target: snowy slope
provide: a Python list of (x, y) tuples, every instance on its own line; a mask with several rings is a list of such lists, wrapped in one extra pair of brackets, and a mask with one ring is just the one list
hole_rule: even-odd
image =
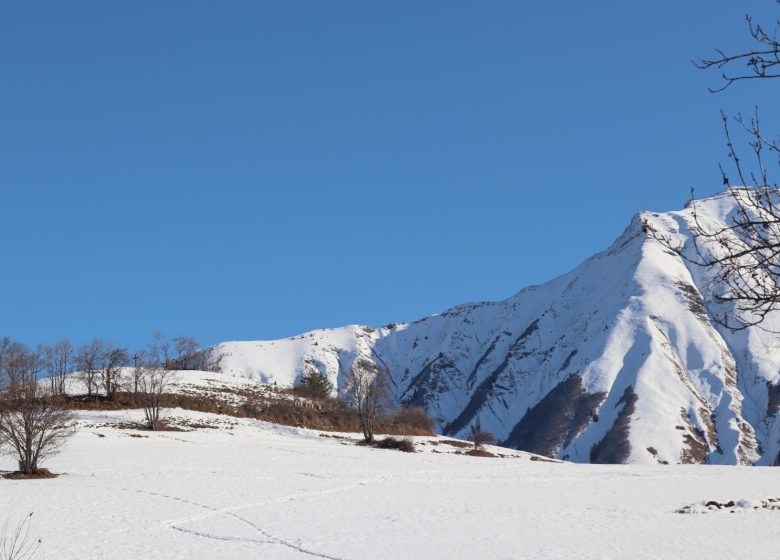
[[(315, 432), (208, 414), (173, 410), (169, 414), (192, 424), (213, 426), (184, 432), (143, 432), (122, 427), (141, 416), (140, 411), (80, 412), (80, 429), (61, 455), (48, 459), (46, 466), (63, 475), (55, 479), (27, 481), (0, 480), (0, 521), (15, 522), (33, 511), (30, 535), (42, 541), (36, 558), (63, 560), (215, 560), (328, 558), (333, 560), (446, 559), (654, 559), (777, 558), (779, 511), (741, 507), (736, 515), (703, 507), (709, 501), (757, 504), (778, 497), (777, 470), (734, 467), (610, 466), (531, 461), (526, 458), (490, 459), (429, 452), (412, 454), (356, 446), (353, 442), (321, 437)], [(15, 467), (8, 456), (0, 456), (0, 471)], [(690, 507), (703, 513), (681, 514), (676, 511)]]
[[(590, 258), (571, 272), (542, 285), (527, 288), (504, 301), (462, 305), (412, 323), (373, 328), (356, 326), (314, 331), (287, 340), (222, 343), (225, 371), (288, 386), (307, 368), (317, 368), (340, 386), (356, 355), (366, 356), (387, 367), (393, 380), (394, 401), (425, 405), (444, 433), (463, 437), (477, 421), (507, 446), (579, 462), (620, 463), (658, 463), (773, 464), (780, 460), (780, 340), (758, 327), (733, 333), (712, 323), (713, 291), (718, 289), (707, 272), (669, 252), (646, 234), (644, 222), (671, 235), (691, 251), (691, 208), (676, 212), (638, 214), (610, 248)], [(700, 219), (715, 226), (726, 223), (735, 206), (731, 196), (722, 194), (696, 202)]]

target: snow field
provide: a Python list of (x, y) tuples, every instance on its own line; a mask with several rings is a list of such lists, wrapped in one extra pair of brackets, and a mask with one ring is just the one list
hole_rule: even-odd
[[(708, 500), (762, 500), (780, 493), (780, 473), (777, 469), (704, 466), (603, 466), (533, 461), (525, 453), (506, 459), (475, 458), (441, 452), (446, 445), (419, 445), (424, 452), (412, 454), (354, 446), (352, 440), (321, 436), (318, 432), (202, 413), (174, 410), (175, 421), (216, 426), (184, 432), (144, 432), (115, 427), (141, 418), (140, 411), (79, 412), (80, 429), (63, 453), (45, 465), (63, 475), (56, 479), (32, 481), (0, 480), (1, 517), (18, 519), (33, 510), (33, 534), (41, 537), (43, 558), (134, 560), (179, 559), (200, 560), (329, 558), (343, 560), (414, 558), (598, 559), (613, 558), (776, 558), (780, 535), (780, 511), (752, 510), (740, 514), (684, 515), (676, 512), (680, 507)], [(13, 464), (3, 456), (0, 469), (12, 470)]]

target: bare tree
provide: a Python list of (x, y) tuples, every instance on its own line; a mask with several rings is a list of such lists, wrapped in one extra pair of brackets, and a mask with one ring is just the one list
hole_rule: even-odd
[(175, 364), (175, 369), (187, 370), (191, 368), (192, 356), (198, 351), (199, 347), (197, 340), (195, 338), (187, 336), (180, 336), (172, 338), (171, 342), (173, 352), (172, 363)]
[(78, 372), (79, 379), (85, 384), (88, 396), (91, 397), (97, 393), (101, 363), (106, 354), (107, 346), (106, 342), (98, 338), (94, 338), (93, 340), (80, 346), (76, 352), (75, 361)]
[(186, 363), (187, 367), (181, 368), (194, 370), (216, 372), (221, 372), (221, 365), (224, 355), (213, 346), (206, 348), (200, 349), (189, 355)]
[[(688, 261), (712, 270), (720, 290), (715, 295), (715, 300), (730, 305), (714, 320), (727, 328), (738, 330), (763, 323), (767, 316), (780, 308), (780, 191), (777, 184), (770, 180), (769, 165), (780, 163), (780, 143), (764, 134), (757, 109), (749, 119), (738, 113), (733, 120), (721, 112), (728, 156), (731, 161), (731, 174), (721, 164), (720, 169), (723, 182), (734, 201), (736, 210), (723, 226), (710, 227), (700, 216), (692, 192), (693, 234), (693, 252), (687, 252), (669, 236), (654, 230), (650, 223), (645, 223), (646, 230), (666, 247)], [(719, 49), (716, 57), (694, 62), (701, 69), (718, 68), (722, 70), (723, 85), (710, 91), (721, 91), (737, 82), (745, 80), (764, 80), (780, 77), (780, 19), (774, 23), (775, 30), (770, 32), (747, 15), (748, 30), (755, 48), (728, 54)], [(752, 164), (740, 157), (734, 128), (751, 153)]]
[(496, 443), (496, 437), (490, 432), (482, 430), (481, 425), (478, 423), (473, 426), (468, 439), (474, 444), (474, 451), (478, 451), (485, 445), (491, 445)]
[(20, 472), (30, 476), (38, 474), (40, 461), (57, 453), (73, 431), (72, 413), (65, 408), (61, 400), (47, 390), (46, 386), (38, 381), (34, 370), (30, 368), (21, 381), (11, 386), (3, 392), (0, 402), (0, 450), (17, 458)]
[(149, 430), (158, 430), (160, 427), (162, 398), (171, 382), (175, 381), (175, 371), (166, 369), (160, 364), (153, 362), (140, 366), (142, 370), (139, 380), (139, 393), (144, 411), (147, 427)]
[(148, 354), (167, 369), (178, 370), (194, 370), (220, 372), (223, 355), (214, 347), (200, 348), (197, 340), (189, 336), (180, 336), (169, 338), (159, 332), (154, 332), (152, 342), (148, 348)]
[(47, 373), (52, 393), (56, 395), (61, 395), (65, 393), (65, 384), (67, 379), (67, 375), (71, 372), (73, 365), (73, 357), (74, 351), (72, 343), (67, 338), (63, 338), (52, 345), (41, 345), (39, 352), (41, 357), (44, 371)]
[(29, 379), (34, 379), (41, 370), (41, 362), (36, 353), (32, 352), (25, 344), (15, 341), (8, 337), (3, 337), (0, 341), (0, 389), (7, 388), (12, 388), (20, 384)]
[(108, 399), (113, 400), (122, 383), (122, 374), (123, 368), (127, 365), (129, 358), (127, 350), (108, 344), (101, 356), (100, 373), (101, 383)]
[(5, 336), (0, 339), (0, 390), (6, 388), (9, 383), (7, 372), (7, 363), (9, 356), (9, 351), (13, 343), (12, 338)]
[(152, 338), (152, 343), (148, 346), (149, 357), (156, 362), (169, 369), (175, 369), (173, 368), (168, 368), (172, 361), (172, 344), (169, 338), (158, 331), (153, 333)]
[(377, 415), (382, 410), (389, 388), (389, 377), (387, 369), (367, 358), (357, 357), (353, 363), (349, 374), (346, 380), (346, 390), (358, 412), (359, 419), (365, 442), (373, 443)]

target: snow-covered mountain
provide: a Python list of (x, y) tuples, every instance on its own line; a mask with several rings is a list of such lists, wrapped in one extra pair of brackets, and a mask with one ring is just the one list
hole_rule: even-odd
[[(686, 262), (648, 235), (644, 223), (670, 235), (692, 252), (691, 207), (673, 213), (639, 213), (609, 249), (588, 259), (574, 270), (543, 285), (530, 287), (503, 301), (467, 304), (411, 323), (375, 328), (360, 326), (318, 330), (285, 340), (222, 343), (225, 371), (288, 386), (307, 368), (317, 368), (340, 387), (356, 356), (366, 356), (387, 367), (392, 376), (394, 401), (425, 406), (445, 434), (464, 437), (477, 421), (507, 446), (577, 462), (622, 463), (695, 463), (772, 465), (780, 462), (780, 338), (757, 326), (733, 333), (710, 320), (716, 306), (711, 272)], [(696, 201), (699, 221), (714, 226), (725, 224), (736, 207), (732, 196), (727, 193)], [(770, 330), (780, 330), (780, 320), (769, 318)]]

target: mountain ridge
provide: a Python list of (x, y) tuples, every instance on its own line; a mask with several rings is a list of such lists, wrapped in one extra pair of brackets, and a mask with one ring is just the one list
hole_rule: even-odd
[[(476, 422), (511, 447), (578, 462), (773, 464), (780, 462), (780, 373), (780, 343), (758, 327), (732, 333), (710, 319), (725, 310), (715, 298), (718, 288), (710, 271), (692, 265), (648, 236), (647, 225), (679, 241), (686, 252), (693, 251), (693, 205), (676, 212), (637, 212), (621, 235), (607, 249), (593, 255), (571, 271), (548, 282), (523, 289), (503, 301), (463, 304), (420, 320), (377, 328), (356, 325), (313, 331), (278, 341), (226, 342), (217, 346), (225, 355), (225, 371), (289, 386), (308, 368), (320, 370), (340, 388), (355, 356), (367, 357), (389, 368), (394, 402), (424, 406), (445, 434), (463, 437)], [(726, 223), (736, 204), (728, 192), (695, 201), (698, 220), (714, 225)]]

